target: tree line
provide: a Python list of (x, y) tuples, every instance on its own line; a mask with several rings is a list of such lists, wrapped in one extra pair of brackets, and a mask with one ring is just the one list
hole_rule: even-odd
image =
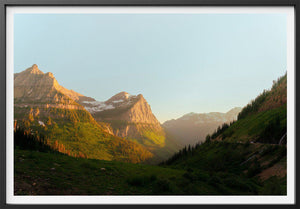
[(33, 133), (30, 129), (26, 130), (22, 128), (18, 127), (14, 130), (14, 149), (19, 148), (19, 149), (35, 151), (44, 152), (60, 153), (74, 157), (85, 158), (87, 158), (87, 155), (83, 153), (79, 152), (80, 153), (75, 153), (65, 148), (63, 144), (58, 142), (57, 140), (52, 143), (51, 144), (50, 140), (41, 134), (35, 133)]

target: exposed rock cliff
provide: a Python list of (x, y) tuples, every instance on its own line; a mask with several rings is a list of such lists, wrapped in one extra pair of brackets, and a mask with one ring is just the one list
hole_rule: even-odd
[(150, 106), (145, 99), (142, 94), (136, 95), (131, 95), (126, 92), (120, 92), (104, 102), (92, 101), (79, 101), (93, 116), (98, 122), (105, 122), (108, 124), (107, 129), (110, 129), (116, 136), (128, 138), (137, 140), (140, 143), (152, 147), (156, 146), (161, 147), (165, 146), (166, 135), (164, 131), (159, 122), (153, 114)]
[(85, 109), (80, 105), (75, 101), (79, 101), (82, 99), (89, 101), (93, 100), (92, 98), (86, 97), (72, 90), (68, 90), (60, 85), (55, 78), (51, 72), (43, 73), (35, 63), (33, 66), (29, 68), (22, 72), (14, 74), (14, 94), (15, 106), (21, 107), (25, 107), (29, 105), (32, 105), (36, 107), (43, 107), (47, 108), (49, 107), (67, 109)]
[(37, 64), (23, 71), (14, 75), (14, 118), (18, 125), (34, 134), (40, 133), (47, 137), (50, 145), (59, 151), (72, 156), (80, 156), (97, 159), (108, 160), (116, 160), (135, 163), (147, 160), (153, 157), (153, 154), (146, 148), (138, 143), (115, 136), (109, 124), (102, 122), (96, 122), (90, 113), (81, 105), (82, 101), (89, 102), (95, 102), (93, 98), (86, 97), (74, 91), (65, 88), (59, 85), (52, 73), (44, 73), (38, 69)]
[(150, 105), (147, 102), (144, 97), (140, 94), (136, 96), (127, 94), (126, 92), (121, 92), (112, 97), (108, 100), (104, 102), (90, 101), (84, 101), (80, 102), (86, 107), (86, 109), (90, 112), (100, 121), (110, 121), (114, 120), (125, 121), (131, 123), (143, 123), (160, 125), (159, 121), (156, 118), (152, 112)]

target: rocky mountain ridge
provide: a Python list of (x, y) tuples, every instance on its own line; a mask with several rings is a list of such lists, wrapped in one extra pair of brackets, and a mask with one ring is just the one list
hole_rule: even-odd
[(153, 114), (150, 106), (145, 99), (142, 94), (136, 95), (131, 95), (126, 92), (120, 92), (104, 102), (94, 101), (81, 101), (81, 104), (92, 114), (93, 114), (96, 120), (103, 121), (112, 121), (116, 120), (125, 121), (131, 123), (140, 123), (155, 124), (159, 125), (159, 122)]
[(84, 101), (92, 100), (92, 98), (86, 97), (72, 90), (69, 90), (61, 86), (57, 81), (54, 76), (51, 72), (44, 73), (40, 70), (35, 63), (32, 67), (28, 68), (24, 71), (14, 74), (14, 102), (15, 106), (24, 107), (34, 104), (35, 106), (42, 107), (52, 107), (68, 109), (85, 109), (77, 103), (81, 100), (86, 100)]
[(231, 122), (237, 119), (237, 117), (242, 108), (236, 107), (225, 113), (218, 112), (202, 113), (189, 113), (177, 119), (170, 120), (163, 123), (163, 127), (183, 145), (194, 144), (200, 141), (204, 141), (206, 135), (214, 131), (220, 125)]
[[(171, 154), (177, 150), (170, 151), (170, 147), (175, 148), (176, 146), (167, 139), (164, 130), (152, 112), (150, 105), (147, 102), (143, 95), (130, 95), (126, 92), (121, 92), (104, 102), (100, 102), (90, 97), (85, 96), (72, 90), (68, 90), (59, 84), (52, 73), (43, 73), (36, 64), (22, 72), (14, 74), (14, 110), (15, 120), (22, 120), (27, 127), (34, 131), (38, 130), (52, 137), (53, 140), (58, 139), (58, 143), (61, 143), (73, 152), (80, 150), (85, 155), (88, 151), (88, 156), (92, 156), (100, 159), (113, 159), (120, 156), (120, 150), (114, 150), (116, 146), (123, 145), (122, 153), (128, 153), (123, 157), (138, 162), (153, 157), (153, 153), (160, 149), (156, 160), (168, 157), (161, 153)], [(98, 150), (96, 154), (83, 147), (81, 148), (77, 143), (82, 140), (87, 141), (89, 147), (96, 145), (98, 140), (103, 140), (107, 142), (101, 142), (101, 147), (103, 154)], [(126, 147), (133, 149), (130, 152)], [(134, 156), (138, 157), (133, 159)]]
[(100, 124), (108, 131), (116, 136), (126, 138), (129, 140), (137, 141), (139, 143), (147, 147), (152, 151), (166, 147), (167, 142), (166, 134), (163, 128), (153, 113), (150, 106), (142, 94), (132, 95), (126, 92), (121, 92), (109, 98), (107, 101), (102, 102), (96, 101), (82, 101), (81, 104), (89, 111), (99, 124)]

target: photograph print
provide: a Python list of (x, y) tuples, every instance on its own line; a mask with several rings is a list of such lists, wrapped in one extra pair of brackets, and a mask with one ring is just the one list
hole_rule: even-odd
[(287, 164), (288, 146), (294, 139), (293, 133), (288, 132), (288, 91), (288, 86), (294, 72), (293, 65), (288, 64), (288, 18), (286, 13), (258, 12), (233, 13), (159, 12), (93, 12), (89, 13), (37, 12), (17, 12), (13, 14), (13, 76), (13, 190), (14, 196), (76, 195), (125, 196), (208, 196), (222, 195), (287, 196)]

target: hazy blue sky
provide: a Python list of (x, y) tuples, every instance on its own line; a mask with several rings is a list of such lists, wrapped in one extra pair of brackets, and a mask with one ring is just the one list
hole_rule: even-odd
[(43, 72), (52, 72), (60, 84), (67, 88), (102, 101), (106, 100), (118, 92), (125, 91), (131, 94), (143, 94), (150, 105), (154, 113), (161, 122), (169, 119), (176, 118), (190, 112), (225, 112), (234, 107), (243, 106), (265, 89), (270, 88), (273, 81), (286, 72), (287, 52), (286, 16), (278, 14), (151, 14), (24, 14), (16, 14), (14, 18), (14, 66), (15, 72), (20, 72), (36, 63)]

